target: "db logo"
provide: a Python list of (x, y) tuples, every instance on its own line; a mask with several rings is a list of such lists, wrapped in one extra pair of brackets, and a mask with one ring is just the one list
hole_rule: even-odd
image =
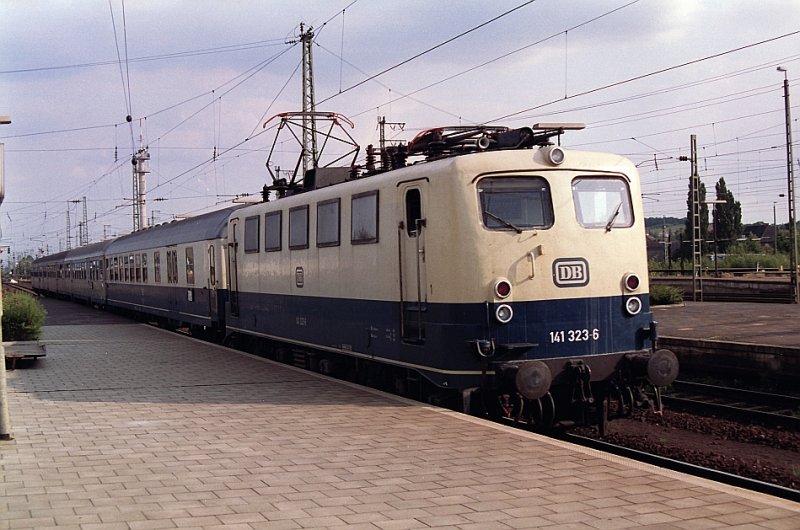
[(555, 284), (560, 287), (574, 287), (587, 285), (589, 281), (589, 273), (588, 262), (582, 258), (563, 258), (553, 261), (553, 279)]

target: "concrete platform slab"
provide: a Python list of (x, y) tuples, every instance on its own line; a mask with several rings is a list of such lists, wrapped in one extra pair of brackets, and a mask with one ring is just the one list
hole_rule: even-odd
[[(440, 528), (800, 528), (800, 504), (746, 491), (590, 450), (307, 373), (224, 348), (119, 319), (83, 317), (83, 324), (72, 325), (62, 314), (62, 325), (47, 325), (44, 335), (48, 356), (34, 366), (8, 373), (13, 441), (0, 442), (0, 528), (154, 529), (161, 528)], [(58, 311), (91, 311), (72, 304)]]

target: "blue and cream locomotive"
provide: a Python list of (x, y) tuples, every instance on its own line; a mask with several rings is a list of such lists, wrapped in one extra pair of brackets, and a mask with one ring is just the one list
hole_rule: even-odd
[[(188, 323), (256, 351), (309, 368), (363, 382), (382, 382), (411, 397), (442, 398), (468, 410), (538, 427), (565, 420), (606, 423), (609, 408), (622, 414), (639, 401), (645, 387), (655, 389), (673, 382), (678, 364), (672, 352), (656, 349), (656, 326), (649, 309), (644, 223), (639, 178), (634, 164), (617, 155), (575, 151), (550, 144), (550, 139), (563, 131), (563, 124), (542, 124), (540, 128), (509, 130), (498, 127), (434, 129), (382, 154), (382, 168), (316, 168), (301, 185), (275, 181), (276, 199), (225, 211), (208, 219), (220, 232), (194, 227), (200, 238), (172, 228), (184, 241), (169, 242), (165, 227), (154, 227), (99, 248), (104, 266), (97, 271), (110, 294), (122, 282), (162, 293), (145, 303), (126, 301), (123, 306), (178, 325)], [(156, 286), (154, 252), (168, 252), (171, 242), (177, 253), (172, 296), (165, 281)], [(220, 303), (208, 305), (208, 318), (198, 319), (198, 306), (190, 313), (166, 300), (211, 295)], [(115, 270), (114, 246), (144, 269), (121, 277)], [(180, 248), (193, 238), (192, 288), (187, 283), (187, 259)], [(61, 258), (51, 255), (33, 268), (51, 267)], [(36, 289), (48, 291), (44, 273), (34, 277)], [(109, 296), (101, 305), (120, 306), (120, 301)], [(198, 265), (196, 256), (215, 256)], [(408, 164), (417, 155), (425, 160)]]

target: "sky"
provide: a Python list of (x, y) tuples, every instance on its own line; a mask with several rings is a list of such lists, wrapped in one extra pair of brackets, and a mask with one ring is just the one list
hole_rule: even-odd
[[(790, 83), (795, 174), (799, 163), (800, 0), (503, 0), (499, 1), (293, 0), (1, 0), (0, 5), (0, 115), (9, 116), (13, 123), (0, 126), (0, 142), (5, 144), (5, 199), (0, 209), (0, 249), (17, 257), (77, 247), (85, 203), (89, 243), (129, 232), (133, 228), (131, 155), (145, 145), (151, 155), (147, 202), (147, 221), (164, 222), (231, 205), (231, 201), (253, 200), (271, 178), (265, 166), (275, 135), (273, 115), (302, 108), (300, 25), (314, 31), (313, 70), (316, 110), (340, 113), (354, 122), (348, 131), (362, 148), (358, 162), (363, 163), (365, 146), (379, 143), (378, 118), (403, 125), (386, 126), (386, 139), (407, 142), (421, 130), (437, 126), (487, 124), (521, 127), (541, 122), (583, 122), (587, 128), (564, 135), (563, 147), (617, 153), (630, 158), (640, 169), (646, 217), (685, 217), (690, 165), (679, 157), (690, 155), (690, 135), (697, 137), (699, 172), (711, 200), (720, 177), (742, 206), (744, 223), (788, 221), (784, 76)], [(280, 140), (271, 159), (273, 166), (293, 167), (298, 157), (292, 141)]]

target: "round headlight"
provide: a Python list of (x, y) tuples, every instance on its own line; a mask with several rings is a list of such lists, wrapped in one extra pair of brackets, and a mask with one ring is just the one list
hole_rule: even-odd
[(563, 163), (565, 159), (565, 153), (563, 149), (557, 146), (551, 146), (547, 152), (547, 157), (550, 163), (554, 165), (559, 165)]
[(497, 320), (501, 323), (505, 324), (509, 322), (513, 317), (513, 312), (512, 307), (506, 304), (502, 304), (497, 307), (495, 312)]
[(634, 291), (638, 289), (641, 285), (641, 281), (638, 275), (634, 273), (628, 273), (624, 278), (624, 285), (627, 291)]
[(631, 316), (639, 314), (642, 308), (642, 303), (639, 298), (634, 296), (627, 299), (625, 303), (626, 310)]
[(496, 281), (494, 288), (495, 295), (499, 298), (504, 299), (508, 297), (511, 293), (511, 284), (505, 278), (500, 280)]

